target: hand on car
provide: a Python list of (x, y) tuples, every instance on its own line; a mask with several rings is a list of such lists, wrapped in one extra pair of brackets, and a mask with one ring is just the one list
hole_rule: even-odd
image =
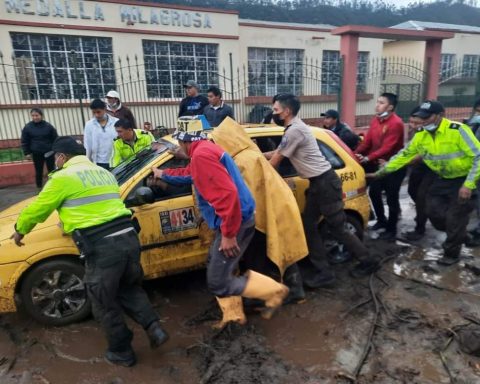
[(235, 257), (239, 255), (240, 253), (240, 248), (237, 242), (237, 241), (236, 237), (229, 238), (224, 236), (222, 236), (221, 243), (218, 251), (222, 251), (226, 257)]
[(189, 159), (189, 156), (179, 147), (174, 148), (176, 149), (172, 149), (167, 152), (171, 154), (176, 158), (179, 159), (185, 159), (185, 160)]
[(26, 156), (25, 154), (25, 159), (28, 160), (32, 160), (32, 155), (31, 154), (27, 154)]
[(20, 247), (26, 245), (21, 241), (23, 238), (25, 236), (17, 232), (14, 232), (10, 238), (11, 239), (13, 239), (16, 245)]
[(387, 162), (385, 159), (380, 159), (379, 158), (378, 163), (380, 167), (384, 167)]
[(153, 177), (159, 179), (161, 179), (164, 171), (155, 167), (153, 167), (151, 168), (153, 175)]
[(459, 191), (458, 197), (461, 204), (464, 204), (468, 202), (468, 200), (470, 200), (472, 194), (472, 190), (464, 186), (462, 186)]
[(355, 154), (355, 155), (361, 164), (364, 164), (368, 162), (369, 160), (367, 156), (363, 156), (362, 154)]

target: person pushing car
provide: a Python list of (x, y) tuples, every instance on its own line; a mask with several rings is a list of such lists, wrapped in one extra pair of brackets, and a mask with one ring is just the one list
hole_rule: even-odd
[(131, 222), (131, 211), (126, 208), (120, 197), (118, 184), (115, 178), (109, 171), (92, 163), (85, 155), (85, 148), (72, 137), (64, 136), (56, 139), (50, 152), (44, 156), (55, 156), (56, 171), (50, 174), (50, 178), (36, 199), (19, 214), (12, 237), (18, 246), (23, 246), (22, 240), (37, 224), (45, 221), (53, 211), (57, 210), (65, 233), (71, 234), (80, 252), (85, 258), (85, 272), (84, 281), (87, 293), (91, 301), (94, 315), (102, 324), (107, 338), (108, 346), (105, 357), (109, 362), (124, 366), (133, 366), (136, 362), (136, 357), (131, 345), (133, 334), (126, 324), (123, 315), (124, 311), (145, 329), (152, 348), (156, 348), (168, 340), (168, 334), (160, 327), (159, 318), (141, 285), (143, 278), (143, 271), (140, 261), (140, 246), (137, 233)]

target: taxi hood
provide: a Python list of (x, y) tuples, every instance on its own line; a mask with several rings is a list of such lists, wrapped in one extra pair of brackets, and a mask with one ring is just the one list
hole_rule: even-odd
[[(0, 241), (6, 240), (13, 234), (14, 230), (14, 226), (21, 211), (33, 201), (37, 197), (32, 197), (15, 204), (4, 210), (0, 212)], [(35, 230), (47, 227), (53, 225), (59, 221), (58, 216), (55, 211), (45, 222), (37, 225), (34, 229)]]
[(214, 129), (211, 135), (215, 143), (222, 147), (230, 156), (234, 157), (243, 150), (248, 149), (259, 151), (259, 149), (250, 138), (249, 136), (243, 127), (228, 116), (219, 126)]

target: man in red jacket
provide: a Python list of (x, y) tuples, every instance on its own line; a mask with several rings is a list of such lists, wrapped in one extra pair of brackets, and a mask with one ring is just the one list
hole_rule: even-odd
[[(387, 161), (401, 150), (404, 145), (404, 124), (400, 117), (394, 112), (397, 104), (397, 96), (391, 93), (383, 93), (377, 100), (375, 109), (376, 115), (370, 123), (370, 128), (364, 140), (356, 150), (355, 153), (367, 172), (376, 172), (379, 168), (379, 161), (383, 160)], [(395, 172), (382, 179), (371, 181), (369, 185), (369, 194), (377, 219), (377, 223), (371, 228), (374, 230), (385, 229), (385, 232), (381, 233), (379, 239), (392, 240), (396, 238), (397, 224), (400, 211), (399, 193), (401, 185), (406, 173), (406, 168)], [(382, 194), (385, 190), (389, 212), (389, 216), (387, 221), (383, 204)]]

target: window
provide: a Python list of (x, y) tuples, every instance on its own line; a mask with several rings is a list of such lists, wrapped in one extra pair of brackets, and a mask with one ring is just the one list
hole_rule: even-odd
[(441, 54), (440, 75), (440, 80), (447, 80), (453, 77), (454, 77), (454, 68), (455, 54)]
[(143, 48), (145, 67), (145, 71), (148, 97), (153, 98), (179, 98), (184, 97), (184, 92), (183, 85), (189, 80), (195, 80), (201, 88), (201, 92), (205, 92), (210, 86), (218, 85), (218, 46), (214, 44), (186, 43), (177, 42), (143, 40)]
[(462, 72), (462, 77), (467, 78), (476, 78), (478, 74), (479, 68), (480, 59), (480, 55), (464, 55), (463, 59)]
[[(321, 90), (322, 94), (338, 94), (340, 89), (340, 80), (341, 76), (340, 69), (340, 51), (334, 51), (324, 50), (322, 57), (322, 71), (321, 84), (322, 82)], [(369, 52), (358, 52), (357, 73), (357, 93), (365, 93), (367, 90), (368, 66), (369, 58)]]
[(17, 33), (11, 33), (11, 37), (14, 51), (17, 80), (19, 84), (22, 99), (26, 100), (41, 99), (75, 99), (79, 97), (89, 99), (105, 95), (108, 90), (116, 88), (111, 38), (56, 35), (48, 35)]
[(297, 95), (301, 95), (303, 90), (302, 83), (303, 73), (302, 69), (303, 61), (303, 50), (289, 49), (248, 48), (248, 68), (249, 96), (273, 96), (279, 93), (293, 93)]

